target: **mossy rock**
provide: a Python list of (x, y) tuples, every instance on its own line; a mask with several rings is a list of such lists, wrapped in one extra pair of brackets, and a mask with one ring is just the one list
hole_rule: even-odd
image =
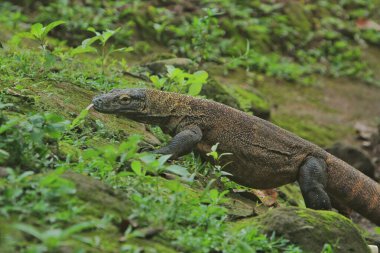
[(91, 204), (94, 208), (94, 213), (102, 214), (106, 211), (110, 212), (110, 211), (120, 216), (120, 217), (127, 218), (133, 207), (132, 203), (126, 194), (120, 191), (118, 191), (107, 185), (93, 178), (77, 173), (71, 171), (67, 171), (61, 176), (64, 178), (74, 183), (76, 188), (76, 195), (82, 200)]
[(270, 117), (270, 106), (269, 104), (262, 95), (255, 91), (250, 90), (250, 91), (244, 89), (240, 87), (236, 86), (235, 88), (234, 86), (234, 93), (237, 98), (238, 98), (239, 103), (239, 107), (246, 111), (252, 112), (255, 116), (268, 120)]
[(224, 104), (237, 109), (241, 109), (239, 106), (239, 102), (235, 97), (231, 96), (230, 92), (228, 92), (227, 88), (214, 79), (210, 77), (207, 83), (208, 84), (203, 85), (201, 93), (201, 95), (203, 95), (210, 99)]
[[(28, 87), (28, 94), (34, 97), (38, 101), (36, 106), (32, 109), (41, 110), (49, 110), (71, 119), (75, 117), (92, 102), (93, 97), (97, 95), (97, 92), (88, 90), (70, 83), (63, 82), (57, 83), (39, 82), (41, 83), (34, 84)], [(116, 133), (120, 133), (126, 137), (132, 134), (140, 134), (146, 142), (152, 145), (157, 145), (161, 143), (154, 135), (145, 130), (145, 126), (134, 121), (124, 118), (116, 117), (115, 115), (103, 114), (90, 109), (88, 119), (91, 121), (100, 120), (110, 132)]]
[(234, 229), (240, 229), (247, 225), (247, 223), (252, 222), (260, 228), (264, 234), (271, 235), (275, 233), (277, 237), (282, 237), (297, 245), (306, 252), (321, 252), (325, 244), (330, 244), (333, 248), (335, 252), (369, 252), (369, 249), (359, 230), (350, 220), (339, 214), (331, 211), (318, 211), (309, 209), (292, 207), (281, 208), (273, 209), (263, 215), (253, 218), (244, 220), (236, 224)]
[(211, 77), (207, 83), (202, 88), (201, 94), (212, 100), (222, 103), (234, 108), (244, 111), (248, 112), (252, 112), (256, 116), (265, 119), (270, 119), (270, 108), (269, 104), (261, 95), (250, 90), (250, 91), (244, 89), (236, 86), (232, 86), (228, 87), (223, 85)]
[(287, 184), (282, 186), (278, 188), (279, 198), (279, 200), (280, 204), (284, 204), (288, 206), (306, 207), (305, 206), (305, 205), (302, 194), (300, 188), (297, 183), (293, 183), (291, 184)]

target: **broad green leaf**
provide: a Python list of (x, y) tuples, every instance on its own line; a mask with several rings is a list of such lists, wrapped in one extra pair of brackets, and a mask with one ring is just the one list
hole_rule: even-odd
[(40, 23), (36, 23), (31, 26), (31, 30), (30, 32), (35, 38), (36, 39), (40, 39), (42, 38), (43, 30), (43, 25)]
[(94, 29), (96, 28), (91, 27), (90, 26), (87, 30), (96, 34), (96, 36), (100, 36), (101, 34)]
[(70, 51), (70, 55), (73, 56), (80, 54), (87, 53), (97, 52), (96, 48), (92, 47), (93, 46), (89, 46), (83, 47), (85, 46), (80, 46), (75, 48), (71, 50)]
[(94, 37), (83, 40), (81, 45), (84, 47), (88, 47), (90, 46), (96, 41), (101, 39), (101, 36), (99, 35), (95, 36)]
[(165, 167), (165, 171), (167, 171), (180, 176), (183, 177), (189, 177), (190, 175), (190, 173), (189, 173), (187, 168), (177, 165), (171, 165), (166, 168)]
[(42, 38), (47, 36), (47, 35), (51, 30), (60, 25), (65, 23), (64, 21), (60, 20), (59, 21), (55, 21), (49, 24), (45, 27), (43, 29)]
[(142, 168), (141, 163), (140, 161), (134, 160), (133, 162), (132, 160), (131, 167), (131, 168), (135, 174), (139, 176), (143, 176)]
[(199, 82), (202, 84), (206, 83), (208, 78), (208, 73), (205, 71), (198, 71), (193, 74), (194, 80), (194, 81)]
[(141, 157), (140, 156), (140, 160), (144, 162), (145, 164), (149, 164), (154, 162), (156, 159), (156, 155), (151, 153), (147, 153)]
[(115, 30), (107, 30), (103, 32), (101, 36), (102, 38), (101, 40), (103, 45), (105, 45), (109, 38), (111, 37), (121, 29), (119, 28)]
[(169, 159), (172, 155), (170, 154), (168, 155), (162, 155), (158, 160), (160, 166), (161, 164), (161, 166), (165, 164), (165, 162), (169, 160)]
[(194, 83), (189, 87), (188, 94), (192, 96), (197, 96), (201, 92), (203, 84), (199, 82), (195, 83)]
[(155, 75), (153, 75), (149, 77), (151, 81), (157, 89), (159, 89), (163, 87), (164, 82), (160, 81), (163, 79), (161, 79), (157, 76)]

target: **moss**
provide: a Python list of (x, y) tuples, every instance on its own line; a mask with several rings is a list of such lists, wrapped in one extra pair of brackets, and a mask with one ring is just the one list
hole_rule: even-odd
[(239, 102), (240, 108), (241, 108), (246, 111), (249, 111), (253, 113), (253, 115), (260, 117), (260, 118), (269, 119), (270, 115), (270, 108), (269, 104), (262, 96), (262, 95), (257, 92), (251, 90), (249, 91), (237, 86), (233, 86), (233, 92), (230, 94), (235, 96)]
[(61, 141), (58, 143), (59, 147), (59, 155), (62, 156), (66, 157), (69, 156), (71, 160), (78, 160), (80, 154), (80, 150), (75, 147), (67, 142)]
[(287, 184), (278, 188), (279, 193), (280, 191), (279, 198), (280, 205), (282, 203), (286, 205), (296, 206), (301, 207), (305, 207), (305, 205), (301, 191), (299, 187), (296, 183), (291, 183), (293, 184)]
[(114, 213), (122, 217), (127, 218), (133, 207), (132, 203), (129, 199), (127, 195), (119, 191), (115, 190), (101, 182), (90, 177), (73, 172), (67, 171), (61, 176), (64, 178), (69, 180), (75, 184), (76, 188), (76, 194), (82, 201), (91, 203), (91, 207), (93, 208), (93, 214), (102, 216), (105, 212), (105, 211)]
[(214, 79), (210, 77), (207, 83), (208, 84), (203, 85), (201, 93), (201, 95), (205, 95), (208, 98), (221, 103), (225, 104), (234, 108), (236, 108), (240, 109), (239, 105), (239, 101), (228, 92), (228, 89), (223, 85)]
[[(53, 83), (41, 82), (29, 87), (28, 92), (39, 99), (37, 105), (42, 110), (47, 110), (55, 112), (69, 118), (74, 118), (84, 109), (90, 104), (92, 99), (97, 94), (94, 92), (69, 83)], [(113, 115), (104, 114), (91, 110), (89, 113), (89, 119), (94, 120), (100, 120), (110, 132), (116, 132), (122, 131), (125, 135), (136, 134), (140, 134), (146, 142), (153, 145), (157, 145), (161, 142), (153, 135), (145, 130), (145, 126), (134, 121), (123, 118), (119, 118)]]
[(369, 252), (367, 245), (358, 228), (348, 219), (337, 213), (329, 211), (318, 211), (309, 209), (292, 207), (280, 208), (270, 210), (266, 214), (236, 222), (231, 228), (233, 232), (244, 228), (249, 225), (259, 227), (262, 232), (269, 235), (275, 233), (277, 236), (286, 238), (292, 243), (297, 245), (306, 252), (321, 252), (324, 245), (328, 243), (333, 247), (335, 252)]
[(284, 114), (280, 115), (273, 115), (273, 119), (274, 123), (294, 133), (303, 138), (316, 144), (320, 146), (325, 147), (332, 145), (337, 139), (343, 138), (348, 131), (350, 131), (349, 127), (339, 126), (328, 126), (320, 125), (311, 117), (303, 116), (303, 117), (291, 114)]

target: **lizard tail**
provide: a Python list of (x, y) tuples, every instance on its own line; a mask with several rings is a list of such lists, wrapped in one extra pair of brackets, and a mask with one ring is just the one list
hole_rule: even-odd
[(329, 156), (326, 161), (328, 168), (328, 177), (327, 190), (328, 194), (337, 199), (343, 204), (359, 213), (371, 221), (380, 226), (380, 184), (378, 183), (343, 161), (331, 156)]

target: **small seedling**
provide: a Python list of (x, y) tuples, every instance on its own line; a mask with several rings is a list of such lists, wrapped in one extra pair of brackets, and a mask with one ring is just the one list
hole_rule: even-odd
[(60, 20), (59, 21), (55, 21), (51, 23), (46, 26), (44, 26), (40, 23), (33, 24), (29, 32), (25, 32), (18, 35), (21, 37), (28, 38), (38, 42), (39, 43), (41, 48), (45, 51), (47, 50), (47, 36), (50, 31), (56, 27), (60, 25), (65, 23), (64, 21)]
[[(110, 38), (120, 31), (120, 27), (115, 30), (108, 30), (101, 32), (96, 31), (93, 27), (87, 29), (95, 34), (95, 36), (87, 39), (82, 42), (82, 45), (72, 50), (71, 53), (72, 56), (79, 54), (92, 52), (96, 52), (99, 56), (101, 61), (102, 74), (105, 75), (105, 69), (107, 60), (110, 55), (117, 52), (123, 52), (125, 53), (133, 51), (133, 47), (128, 47), (116, 48), (112, 45), (107, 49), (107, 43)], [(100, 48), (98, 49), (92, 46), (96, 41), (100, 42)]]
[(195, 96), (199, 95), (201, 91), (204, 84), (207, 83), (208, 75), (207, 71), (198, 71), (192, 74), (186, 72), (178, 68), (169, 65), (167, 68), (167, 72), (166, 77), (159, 77), (155, 75), (150, 76), (150, 79), (155, 87), (155, 88), (174, 92), (187, 93), (188, 95)]

